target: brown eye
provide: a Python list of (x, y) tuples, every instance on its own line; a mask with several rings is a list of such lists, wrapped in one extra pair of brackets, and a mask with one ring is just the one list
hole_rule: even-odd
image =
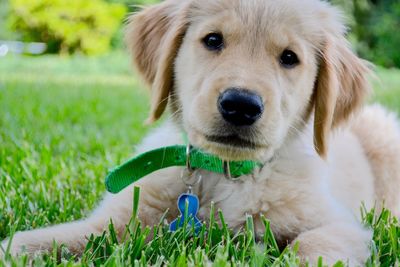
[(288, 68), (293, 68), (299, 64), (300, 62), (297, 56), (293, 51), (287, 49), (285, 50), (284, 50), (280, 57), (280, 64), (284, 67), (290, 69)]
[(223, 46), (224, 46), (224, 42), (222, 34), (218, 33), (211, 33), (207, 35), (202, 40), (206, 48), (211, 51), (218, 51), (222, 50)]

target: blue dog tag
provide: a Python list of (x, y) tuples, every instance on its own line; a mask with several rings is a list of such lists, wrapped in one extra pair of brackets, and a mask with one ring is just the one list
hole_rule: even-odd
[[(178, 210), (180, 211), (181, 215), (170, 224), (170, 229), (171, 231), (175, 231), (179, 228), (183, 226), (185, 221), (187, 222), (187, 227), (189, 228), (194, 227), (194, 228), (196, 232), (200, 229), (201, 225), (202, 225), (200, 221), (196, 216), (198, 212), (199, 208), (199, 200), (197, 196), (189, 193), (185, 193), (180, 195), (177, 202), (178, 206)], [(186, 215), (185, 213), (185, 209), (187, 206), (187, 210)], [(185, 215), (188, 217), (186, 219)]]

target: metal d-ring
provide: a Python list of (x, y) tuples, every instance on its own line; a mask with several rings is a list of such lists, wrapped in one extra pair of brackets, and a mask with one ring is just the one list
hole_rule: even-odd
[[(202, 179), (202, 175), (198, 174), (199, 173), (195, 170), (191, 170), (193, 171), (187, 170), (189, 174), (185, 175), (185, 168), (181, 173), (181, 179), (188, 189), (188, 193), (192, 193), (192, 189), (195, 185), (199, 184)], [(197, 177), (196, 178), (194, 181), (190, 182), (193, 176)]]
[(232, 177), (230, 167), (229, 161), (223, 161), (223, 166), (224, 174), (227, 179), (232, 181), (236, 181), (240, 180), (240, 176), (236, 178)]
[(186, 147), (186, 167), (188, 171), (192, 173), (194, 171), (194, 167), (193, 169), (190, 163), (190, 154), (192, 147), (189, 143), (188, 143)]
[[(201, 182), (202, 176), (199, 174), (196, 175), (196, 180), (190, 183), (190, 181), (194, 174), (196, 174), (196, 169), (191, 166), (190, 161), (190, 154), (192, 147), (189, 143), (186, 148), (186, 169), (182, 170), (181, 174), (181, 178), (184, 184), (186, 185), (188, 189), (188, 193), (191, 193), (192, 191), (193, 186)], [(186, 171), (188, 172), (186, 176), (184, 173)]]

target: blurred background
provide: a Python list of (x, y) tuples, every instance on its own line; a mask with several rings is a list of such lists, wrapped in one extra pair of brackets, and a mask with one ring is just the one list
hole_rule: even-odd
[[(123, 23), (128, 13), (134, 11), (138, 6), (155, 3), (157, 0), (46, 0), (0, 0), (0, 39), (3, 43), (2, 54), (6, 54), (5, 42), (10, 52), (39, 53), (69, 54), (80, 53), (90, 56), (104, 54), (112, 50), (123, 48)], [(396, 0), (331, 0), (335, 4), (340, 6), (345, 10), (351, 30), (350, 36), (359, 54), (363, 57), (385, 67), (400, 67), (400, 34), (396, 34), (400, 26), (400, 1)], [(18, 44), (9, 41), (20, 41), (34, 43), (45, 43), (45, 47), (37, 44), (37, 49), (17, 48)]]
[[(114, 50), (123, 48), (123, 23), (128, 13), (134, 11), (138, 6), (154, 3), (158, 0), (30, 0), (0, 0), (0, 41), (20, 41), (32, 43), (45, 43), (45, 47), (39, 44), (33, 44), (28, 48), (29, 44), (18, 48), (18, 43), (8, 42), (8, 48), (9, 52), (39, 53), (66, 54), (80, 53), (89, 56), (94, 56), (104, 54)], [(400, 35), (397, 31), (400, 27), (400, 0), (330, 0), (335, 4), (341, 6), (348, 18), (348, 23), (351, 28), (350, 37), (358, 53), (363, 57), (379, 65), (386, 67), (400, 67)], [(3, 45), (3, 56), (5, 53), (5, 46)]]

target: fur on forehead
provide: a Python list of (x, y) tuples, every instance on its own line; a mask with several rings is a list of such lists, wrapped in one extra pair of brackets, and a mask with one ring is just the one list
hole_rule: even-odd
[[(295, 0), (281, 0), (277, 1), (265, 0), (192, 0), (188, 10), (188, 16), (189, 24), (203, 21), (207, 17), (215, 17), (224, 14), (231, 13), (239, 20), (241, 24), (250, 29), (257, 25), (259, 26), (259, 31), (263, 33), (268, 33), (268, 31), (276, 31), (277, 28), (282, 27), (290, 28), (300, 36), (308, 41), (319, 50), (323, 47), (326, 39), (326, 33), (335, 36), (343, 36), (346, 32), (343, 13), (325, 1), (315, 0), (305, 0), (301, 1)], [(314, 41), (319, 40), (319, 42)]]

